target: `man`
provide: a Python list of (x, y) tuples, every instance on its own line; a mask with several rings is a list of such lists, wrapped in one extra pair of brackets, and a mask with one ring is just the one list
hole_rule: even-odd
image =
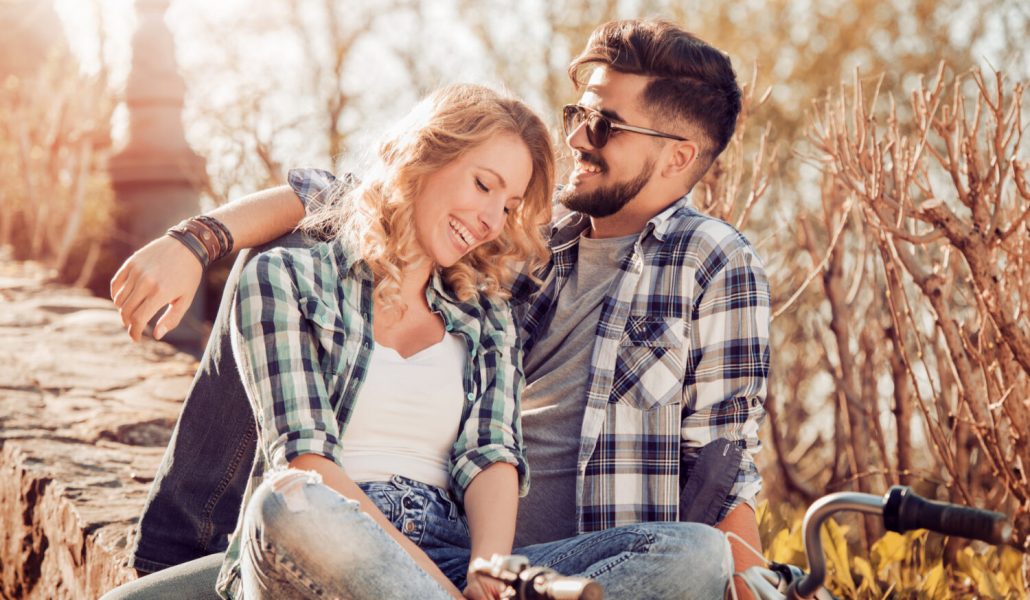
[[(692, 210), (686, 196), (730, 141), (740, 108), (740, 93), (728, 57), (674, 25), (660, 21), (618, 21), (599, 26), (568, 71), (582, 94), (578, 104), (564, 108), (563, 125), (576, 165), (556, 199), (571, 212), (551, 227), (551, 260), (536, 283), (524, 276), (513, 286), (513, 301), (524, 341), (527, 386), (523, 395), (523, 425), (533, 486), (520, 505), (516, 546), (551, 543), (581, 554), (620, 543), (624, 554), (644, 557), (618, 569), (616, 585), (648, 597), (710, 597), (726, 583), (720, 537), (706, 534), (707, 523), (759, 546), (753, 503), (761, 482), (750, 454), (756, 452), (768, 370), (769, 290), (761, 264), (748, 242), (727, 224)], [(140, 571), (153, 571), (221, 550), (239, 512), (239, 499), (254, 452), (254, 424), (228, 348), (225, 314), (221, 315), (142, 518), (133, 561)], [(155, 328), (157, 338), (178, 323), (200, 279), (198, 264), (174, 239), (162, 238), (137, 253), (112, 281), (115, 300), (134, 339), (158, 308), (172, 304)], [(302, 215), (288, 188), (278, 188), (214, 212), (243, 247), (257, 244), (289, 230)], [(610, 555), (576, 564), (577, 573), (601, 577), (610, 588), (617, 563)], [(302, 198), (321, 187), (317, 173), (297, 174), (293, 185)], [(737, 571), (757, 562), (750, 553), (733, 545)], [(152, 272), (173, 283), (157, 286)], [(610, 531), (619, 543), (594, 534)], [(529, 552), (548, 561), (551, 553)]]

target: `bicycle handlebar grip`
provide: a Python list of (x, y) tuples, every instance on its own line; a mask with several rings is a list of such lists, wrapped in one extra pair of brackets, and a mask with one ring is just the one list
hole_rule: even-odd
[(551, 600), (602, 600), (604, 596), (602, 587), (597, 583), (591, 580), (585, 578), (571, 577), (565, 577), (552, 581), (547, 587), (547, 597)]
[(980, 540), (994, 544), (1007, 544), (1011, 538), (1012, 528), (1006, 516), (1000, 513), (977, 508), (928, 500), (920, 496), (906, 486), (894, 486), (887, 492), (883, 511), (884, 525), (890, 531), (903, 532), (915, 529), (926, 529), (947, 535)]
[(518, 597), (527, 600), (603, 600), (604, 596), (603, 586), (594, 581), (585, 577), (563, 576), (552, 570), (541, 567), (530, 567), (519, 574)]

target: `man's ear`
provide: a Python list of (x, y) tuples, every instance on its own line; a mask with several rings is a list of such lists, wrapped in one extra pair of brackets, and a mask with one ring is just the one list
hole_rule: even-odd
[(672, 143), (664, 165), (661, 171), (661, 176), (669, 178), (681, 178), (695, 165), (700, 154), (700, 150), (695, 142), (689, 140), (684, 141), (677, 141)]

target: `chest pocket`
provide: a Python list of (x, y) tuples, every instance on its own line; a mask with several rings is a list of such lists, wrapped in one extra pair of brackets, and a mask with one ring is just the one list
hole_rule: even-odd
[(341, 399), (344, 395), (344, 384), (351, 380), (351, 370), (355, 363), (353, 357), (358, 357), (361, 350), (362, 341), (360, 335), (349, 335), (338, 311), (326, 305), (323, 300), (308, 296), (299, 300), (299, 308), (317, 347), (315, 359), (318, 363), (318, 368), (324, 378), (329, 395), (339, 417)]
[(300, 311), (309, 324), (312, 333), (321, 347), (327, 351), (344, 346), (347, 337), (344, 325), (338, 314), (327, 306), (323, 301), (314, 297), (309, 296), (299, 299), (299, 305)]
[(616, 402), (643, 409), (678, 402), (681, 396), (685, 369), (685, 335), (683, 319), (648, 316), (630, 316), (620, 341), (617, 356), (610, 402)]

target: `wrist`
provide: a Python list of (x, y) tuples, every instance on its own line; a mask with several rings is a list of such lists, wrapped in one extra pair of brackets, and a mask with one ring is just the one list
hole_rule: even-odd
[(494, 555), (507, 556), (511, 555), (512, 551), (512, 547), (511, 544), (505, 545), (504, 544), (493, 546), (473, 547), (470, 553), (470, 557), (469, 562), (470, 564), (478, 558), (480, 558), (486, 561), (490, 561)]
[(200, 263), (202, 268), (206, 268), (213, 262), (232, 252), (234, 243), (231, 233), (220, 221), (209, 216), (203, 215), (184, 220), (168, 230), (166, 235), (174, 239), (186, 247)]

